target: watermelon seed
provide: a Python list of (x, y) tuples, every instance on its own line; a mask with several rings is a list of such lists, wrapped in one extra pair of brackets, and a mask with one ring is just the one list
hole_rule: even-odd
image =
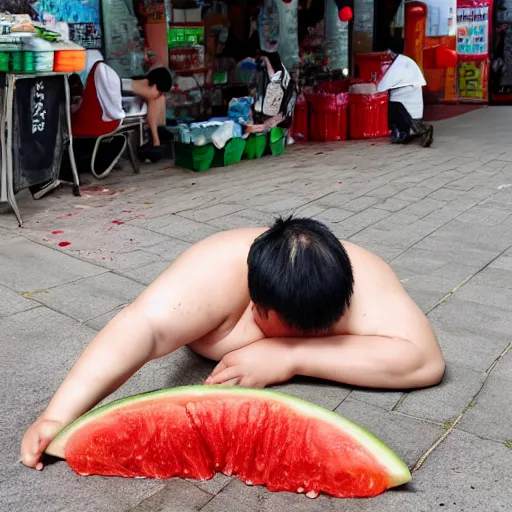
[(297, 489), (297, 493), (302, 494), (304, 492), (304, 488), (300, 487)]

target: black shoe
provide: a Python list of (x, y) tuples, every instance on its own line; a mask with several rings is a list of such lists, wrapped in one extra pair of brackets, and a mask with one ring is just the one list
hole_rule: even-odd
[(153, 163), (157, 163), (161, 159), (163, 155), (162, 146), (154, 146), (148, 143), (142, 145), (138, 150), (138, 158), (142, 164), (148, 160)]
[(174, 136), (167, 128), (163, 126), (159, 126), (157, 130), (158, 130), (158, 135), (161, 143), (164, 143), (169, 142), (174, 140)]
[(432, 125), (428, 125), (425, 131), (422, 135), (421, 143), (423, 148), (428, 148), (432, 145), (433, 141), (433, 138), (434, 128)]

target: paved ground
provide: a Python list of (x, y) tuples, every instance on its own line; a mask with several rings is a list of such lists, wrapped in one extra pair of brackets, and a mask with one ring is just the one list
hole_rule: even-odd
[[(433, 149), (391, 147), (383, 142), (296, 147), (285, 156), (198, 175), (164, 165), (145, 168), (139, 176), (119, 172), (99, 188), (85, 187), (83, 198), (73, 198), (67, 190), (39, 202), (20, 198), (27, 229), (17, 229), (13, 215), (0, 215), (0, 399), (4, 407), (0, 416), (0, 509), (7, 511), (154, 511), (367, 511), (512, 511), (512, 350), (512, 191), (511, 108), (481, 110), (437, 124), (437, 142)], [(443, 384), (433, 389), (408, 393), (371, 392), (301, 380), (283, 387), (289, 392), (331, 408), (370, 429), (388, 443), (416, 470), (411, 484), (372, 500), (313, 500), (290, 494), (275, 494), (223, 477), (204, 483), (86, 478), (75, 476), (65, 463), (56, 463), (40, 473), (24, 468), (18, 461), (19, 440), (25, 428), (40, 413), (84, 346), (122, 306), (130, 301), (187, 246), (219, 230), (264, 223), (277, 212), (299, 212), (328, 222), (336, 234), (374, 250), (393, 266), (408, 290), (433, 322), (447, 359), (448, 369)], [(187, 383), (201, 383), (212, 366), (183, 349), (172, 356), (148, 365), (123, 387), (116, 396)]]

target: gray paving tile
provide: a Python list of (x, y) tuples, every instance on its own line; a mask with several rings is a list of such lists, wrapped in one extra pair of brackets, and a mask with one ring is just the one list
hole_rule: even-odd
[(410, 205), (412, 203), (409, 201), (405, 201), (392, 197), (382, 201), (378, 203), (373, 206), (374, 208), (381, 209), (392, 212), (396, 212), (401, 210)]
[(253, 208), (270, 213), (278, 213), (286, 210), (295, 209), (305, 204), (311, 200), (310, 198), (293, 193), (288, 193), (281, 191), (274, 191), (276, 192), (271, 192), (252, 197), (243, 202), (242, 206)]
[(423, 454), (438, 438), (443, 432), (441, 427), (432, 423), (409, 417), (399, 412), (390, 412), (374, 406), (355, 400), (349, 397), (336, 409), (337, 413), (348, 418), (373, 433), (391, 448), (411, 467), (415, 464)]
[(390, 412), (403, 395), (403, 392), (397, 391), (362, 389), (354, 389), (349, 395), (351, 399), (357, 400), (373, 406), (380, 407)]
[(414, 186), (403, 190), (394, 196), (395, 198), (407, 201), (418, 201), (428, 196), (432, 191), (432, 189), (420, 185)]
[(353, 234), (355, 234), (369, 226), (389, 216), (389, 212), (373, 208), (369, 208), (361, 212), (356, 214), (340, 222), (339, 223), (340, 227), (346, 229)]
[(212, 226), (181, 217), (175, 214), (170, 214), (164, 216), (142, 221), (138, 221), (138, 225), (148, 229), (186, 242), (195, 243), (220, 231)]
[[(43, 307), (40, 307), (0, 319), (0, 393), (0, 398), (3, 404), (3, 413), (9, 420), (8, 425), (3, 424), (2, 429), (6, 435), (20, 435), (29, 424), (43, 409), (77, 358), (96, 333), (93, 330), (65, 316)], [(9, 453), (18, 448), (11, 447)]]
[(38, 303), (24, 297), (18, 293), (0, 285), (0, 317), (6, 316), (31, 309), (38, 306)]
[(212, 495), (216, 495), (222, 491), (235, 477), (230, 477), (226, 476), (221, 473), (217, 473), (213, 479), (206, 481), (201, 481), (189, 480), (197, 487), (203, 491)]
[(151, 361), (145, 365), (131, 378), (113, 394), (103, 402), (108, 403), (114, 400), (141, 393), (155, 390), (182, 386), (197, 385), (202, 385), (217, 363), (205, 359), (192, 352), (187, 347), (183, 347), (163, 358)]
[(351, 211), (357, 213), (362, 211), (374, 205), (379, 202), (379, 198), (368, 196), (363, 196), (352, 200), (348, 202), (343, 204), (343, 209)]
[(419, 201), (412, 204), (404, 209), (403, 212), (406, 214), (411, 214), (417, 216), (421, 218), (426, 216), (433, 212), (438, 210), (445, 206), (446, 202), (438, 200), (433, 199), (428, 196)]
[(498, 226), (511, 216), (512, 210), (505, 211), (490, 207), (474, 206), (456, 218), (458, 221), (473, 224), (481, 224), (487, 226)]
[(132, 302), (145, 289), (142, 285), (124, 277), (108, 272), (99, 276), (95, 276), (59, 286), (54, 288), (35, 293), (31, 295), (33, 299), (55, 310), (72, 317), (80, 322), (84, 322)]
[(94, 258), (97, 262), (108, 269), (120, 272), (129, 271), (145, 265), (161, 261), (162, 257), (156, 253), (149, 252), (146, 250), (134, 250), (121, 253), (116, 251), (111, 251), (99, 254), (105, 254), (99, 257), (97, 256)]
[(370, 191), (365, 194), (371, 197), (377, 197), (375, 198), (385, 199), (393, 197), (396, 199), (399, 199), (408, 202), (408, 200), (404, 198), (397, 198), (393, 196), (395, 196), (402, 191), (407, 188), (407, 186), (394, 183), (383, 185), (383, 186)]
[(507, 442), (512, 441), (512, 410), (510, 406), (510, 397), (512, 394), (512, 374), (502, 378), (491, 373), (487, 379), (482, 389), (471, 406), (467, 411), (458, 426), (462, 430), (472, 433), (486, 439), (491, 439), (503, 442)]
[(443, 187), (433, 192), (428, 196), (429, 198), (441, 201), (451, 201), (461, 196), (464, 192)]
[(440, 423), (450, 422), (456, 419), (472, 401), (481, 388), (487, 377), (485, 373), (473, 371), (448, 360), (445, 375), (442, 382), (437, 386), (427, 389), (410, 392), (400, 404), (397, 410), (408, 415)]
[(165, 271), (170, 265), (169, 261), (162, 260), (164, 261), (159, 261), (146, 265), (125, 271), (121, 271), (122, 275), (124, 275), (135, 281), (136, 281), (145, 285), (149, 285)]
[(506, 354), (502, 356), (496, 365), (492, 370), (491, 375), (498, 378), (508, 379), (512, 379), (512, 349), (509, 349)]
[(499, 310), (495, 308), (457, 299), (452, 297), (429, 314), (429, 318), (436, 333), (446, 359), (480, 372), (486, 371), (507, 346), (510, 341), (510, 334), (512, 319), (509, 311)]
[(336, 223), (344, 220), (354, 215), (354, 212), (352, 211), (345, 210), (341, 208), (329, 207), (329, 208), (320, 213), (315, 215), (314, 218), (322, 222), (327, 223)]
[(316, 404), (326, 408), (332, 410), (339, 406), (350, 393), (350, 389), (339, 384), (331, 383), (309, 379), (296, 378), (291, 382), (273, 387), (278, 391), (295, 396), (302, 399)]
[(140, 504), (131, 509), (132, 512), (193, 512), (198, 511), (211, 500), (212, 495), (199, 489), (191, 482), (178, 479), (174, 479), (165, 485), (163, 489), (142, 501)]
[(461, 288), (456, 294), (459, 299), (465, 300), (506, 310), (512, 310), (512, 271), (497, 269), (488, 267), (478, 274)]
[[(367, 512), (397, 511), (418, 512), (431, 512), (435, 510), (450, 512), (478, 512), (482, 511), (507, 512), (512, 508), (512, 498), (509, 491), (512, 485), (512, 470), (510, 466), (510, 450), (501, 443), (481, 440), (476, 436), (455, 430), (429, 457), (422, 468), (414, 474), (412, 482), (403, 489), (388, 492), (372, 500), (356, 500), (354, 504), (360, 506), (356, 510)], [(338, 510), (344, 510), (342, 502)]]
[(239, 205), (226, 203), (220, 203), (214, 205), (196, 209), (187, 210), (179, 212), (179, 216), (200, 222), (205, 222), (234, 213), (235, 213), (244, 209), (244, 207)]
[(85, 277), (96, 275), (105, 272), (102, 268), (79, 260), (55, 250), (48, 248), (25, 239), (15, 239), (0, 245), (0, 283), (18, 292), (25, 293), (48, 288)]
[[(0, 446), (5, 457), (4, 461), (8, 460), (9, 470), (7, 479), (2, 481), (0, 489), (0, 503), (3, 510), (13, 510), (27, 512), (60, 512), (64, 510), (68, 512), (126, 512), (143, 500), (160, 490), (165, 485), (159, 480), (148, 480), (118, 479), (95, 477), (81, 477), (72, 472), (65, 462), (59, 462), (48, 467), (41, 473), (23, 466), (18, 462), (19, 434), (14, 438), (0, 440)], [(15, 453), (5, 452), (4, 441), (10, 441), (13, 445)]]
[(272, 224), (276, 216), (273, 214), (250, 209), (246, 209), (246, 210), (232, 214), (209, 221), (209, 224), (218, 228), (221, 230), (225, 230), (252, 227), (267, 226)]
[[(202, 512), (216, 512), (220, 511), (233, 512), (275, 512), (282, 511), (307, 512), (323, 512), (327, 510), (335, 510), (332, 505), (333, 501), (326, 497), (322, 496), (314, 500), (311, 500), (303, 495), (288, 493), (271, 493), (263, 487), (249, 486), (238, 480), (233, 480), (224, 490), (212, 499), (202, 510)], [(346, 503), (351, 500), (339, 500), (340, 503)]]
[(173, 238), (169, 238), (163, 242), (157, 244), (153, 246), (148, 247), (145, 249), (147, 252), (154, 253), (159, 255), (163, 261), (167, 262), (168, 265), (176, 259), (184, 252), (194, 244)]
[(512, 250), (508, 250), (492, 262), (489, 266), (490, 269), (500, 269), (505, 270), (512, 271)]
[(435, 252), (427, 251), (411, 247), (391, 262), (391, 268), (397, 268), (406, 269), (416, 274), (421, 275), (428, 274), (447, 264), (449, 260), (440, 258)]

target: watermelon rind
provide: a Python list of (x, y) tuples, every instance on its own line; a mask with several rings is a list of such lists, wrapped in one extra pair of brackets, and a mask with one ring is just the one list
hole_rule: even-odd
[(222, 397), (242, 396), (248, 399), (255, 398), (281, 402), (297, 411), (302, 415), (312, 417), (318, 420), (328, 422), (348, 435), (370, 452), (376, 460), (386, 469), (389, 480), (389, 487), (395, 487), (406, 483), (411, 480), (411, 474), (408, 467), (392, 449), (371, 433), (348, 419), (332, 411), (301, 399), (284, 393), (267, 389), (263, 390), (238, 387), (210, 386), (187, 386), (160, 390), (127, 397), (96, 408), (83, 415), (61, 431), (48, 446), (45, 453), (49, 455), (64, 459), (66, 443), (74, 433), (82, 427), (114, 411), (133, 404), (184, 395), (193, 398), (194, 396), (202, 398), (209, 396)]

